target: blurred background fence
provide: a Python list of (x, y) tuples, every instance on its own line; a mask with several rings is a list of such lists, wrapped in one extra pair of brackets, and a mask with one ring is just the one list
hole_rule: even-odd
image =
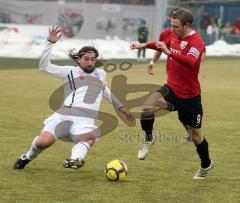
[[(149, 30), (149, 40), (156, 40), (162, 30), (170, 26), (168, 17), (171, 10), (181, 6), (188, 8), (193, 12), (195, 21), (193, 26), (202, 36), (206, 44), (213, 44), (217, 39), (222, 39), (231, 44), (240, 43), (240, 1), (228, 0), (223, 1), (209, 0), (208, 1), (202, 0), (150, 0), (60, 0), (56, 1), (52, 0), (33, 0), (29, 1), (15, 0), (0, 0), (0, 30), (9, 28), (16, 32), (21, 31), (32, 35), (32, 37), (40, 39), (46, 37), (46, 32), (41, 32), (41, 29), (36, 29), (36, 25), (40, 26), (48, 26), (57, 24), (62, 26), (65, 37), (70, 38), (84, 39), (103, 38), (109, 37), (112, 38), (116, 36), (127, 41), (137, 40), (137, 29), (144, 20)], [(31, 30), (25, 26), (31, 26), (35, 25)]]

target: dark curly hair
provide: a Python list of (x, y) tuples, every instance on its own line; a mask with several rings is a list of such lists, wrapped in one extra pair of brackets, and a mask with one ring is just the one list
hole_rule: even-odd
[[(95, 47), (91, 46), (85, 46), (83, 47), (82, 47), (77, 53), (75, 48), (71, 49), (68, 55), (68, 56), (76, 62), (77, 62), (78, 58), (81, 58), (84, 54), (89, 53), (94, 53), (96, 57), (97, 58), (98, 58), (99, 54), (97, 49)], [(101, 58), (102, 59), (97, 59), (96, 63), (95, 66), (96, 67), (102, 66), (103, 64), (103, 59)]]

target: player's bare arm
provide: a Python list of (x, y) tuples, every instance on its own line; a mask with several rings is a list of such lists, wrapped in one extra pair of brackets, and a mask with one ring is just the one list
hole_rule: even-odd
[(124, 106), (120, 108), (119, 111), (126, 117), (128, 121), (133, 122), (135, 122), (135, 118), (133, 114), (125, 107)]
[(147, 72), (148, 74), (153, 75), (154, 73), (153, 72), (154, 64), (156, 63), (160, 56), (162, 52), (158, 51), (155, 51), (152, 59), (148, 65), (147, 66)]
[(138, 49), (146, 48), (147, 44), (145, 43), (132, 43), (130, 46), (130, 48), (131, 50)]

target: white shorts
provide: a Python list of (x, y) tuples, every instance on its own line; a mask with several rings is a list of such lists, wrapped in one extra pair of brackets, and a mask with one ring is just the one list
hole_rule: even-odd
[(80, 135), (87, 133), (91, 133), (95, 138), (99, 138), (100, 134), (100, 132), (98, 128), (94, 124), (95, 121), (93, 119), (89, 119), (78, 117), (70, 116), (66, 116), (55, 113), (44, 121), (44, 126), (42, 130), (42, 131), (46, 131), (54, 135), (56, 139), (60, 139), (64, 141), (71, 141), (77, 143), (78, 137)]

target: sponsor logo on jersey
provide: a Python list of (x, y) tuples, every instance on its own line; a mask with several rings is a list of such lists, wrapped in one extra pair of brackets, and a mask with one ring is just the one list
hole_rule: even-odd
[(171, 48), (170, 47), (171, 52), (178, 54), (182, 53), (178, 50)]
[(188, 42), (184, 41), (181, 41), (180, 47), (181, 49), (185, 49), (186, 45), (187, 47)]
[(100, 76), (99, 73), (96, 72), (95, 74), (96, 78), (100, 80)]

